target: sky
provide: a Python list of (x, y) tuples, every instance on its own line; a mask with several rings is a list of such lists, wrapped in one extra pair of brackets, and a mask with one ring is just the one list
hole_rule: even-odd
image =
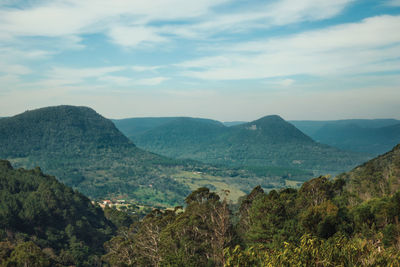
[(0, 0), (0, 116), (10, 116), (36, 108), (66, 104), (91, 107), (107, 118), (120, 118), (158, 116), (186, 116), (210, 118), (222, 121), (251, 121), (266, 115), (277, 114), (288, 120), (324, 120), (358, 118), (400, 118), (400, 0), (250, 0), (145, 0)]

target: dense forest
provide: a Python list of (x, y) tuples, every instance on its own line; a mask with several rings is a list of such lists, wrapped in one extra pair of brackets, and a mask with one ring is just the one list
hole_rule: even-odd
[[(59, 183), (54, 177), (43, 174), (39, 168), (31, 170), (13, 169), (8, 161), (0, 161), (0, 203), (1, 243), (0, 266), (62, 266), (74, 264), (78, 266), (297, 266), (400, 266), (400, 192), (398, 186), (400, 179), (400, 144), (391, 151), (358, 167), (352, 171), (334, 179), (322, 176), (307, 181), (299, 189), (287, 188), (265, 192), (259, 185), (236, 204), (226, 200), (230, 192), (226, 190), (218, 194), (204, 187), (194, 190), (185, 199), (185, 205), (163, 210), (154, 209), (143, 218), (110, 208), (104, 210), (92, 205), (86, 197)], [(372, 187), (367, 197), (363, 189), (371, 187), (371, 179), (378, 182), (388, 183), (390, 190), (376, 190)]]
[(288, 122), (276, 115), (272, 115), (250, 122), (228, 127), (217, 121), (205, 119), (183, 117), (177, 118), (142, 118), (114, 121), (117, 127), (139, 147), (169, 157), (183, 159), (187, 158), (201, 161), (207, 163), (216, 163), (225, 166), (247, 168), (262, 167), (268, 172), (267, 167), (274, 168), (278, 167), (282, 169), (295, 169), (312, 172), (316, 175), (329, 173), (334, 174), (349, 170), (359, 164), (369, 159), (368, 155), (364, 155), (360, 153), (345, 151), (316, 142)]
[(60, 181), (93, 199), (102, 199), (118, 197), (148, 205), (163, 207), (182, 205), (185, 196), (198, 187), (207, 186), (213, 189), (228, 189), (232, 191), (231, 199), (250, 192), (255, 185), (261, 185), (265, 188), (279, 188), (285, 185), (287, 179), (296, 179), (295, 183), (306, 180), (314, 174), (310, 171), (306, 171), (295, 168), (283, 168), (271, 166), (226, 167), (206, 164), (192, 160), (178, 160), (154, 154), (140, 149), (119, 131), (111, 121), (101, 116), (92, 109), (86, 107), (66, 106), (58, 106), (33, 110), (11, 117), (5, 118), (0, 121), (0, 157), (9, 160), (14, 167), (33, 168), (38, 165), (46, 172), (56, 176)]
[(8, 161), (0, 160), (0, 266), (65, 266), (74, 265), (95, 266), (100, 264), (100, 257), (104, 252), (102, 244), (110, 238), (117, 228), (106, 218), (100, 207), (94, 206), (88, 198), (57, 181), (55, 177), (43, 174), (39, 167), (31, 170), (13, 169)]
[[(94, 199), (101, 199), (119, 196), (149, 205), (166, 207), (183, 204), (183, 199), (193, 189), (192, 178), (194, 172), (199, 172), (216, 180), (223, 180), (242, 192), (249, 192), (251, 188), (260, 183), (267, 187), (278, 186), (269, 184), (275, 176), (274, 172), (283, 173), (278, 170), (271, 170), (269, 179), (265, 173), (259, 175), (256, 170), (246, 170), (219, 168), (189, 160), (177, 160), (157, 155), (138, 148), (114, 126), (110, 120), (106, 119), (88, 107), (62, 106), (57, 106), (28, 111), (12, 117), (2, 119), (0, 123), (0, 157), (11, 161), (14, 167), (33, 168), (38, 165), (46, 172), (55, 175), (60, 181)], [(207, 180), (202, 184), (210, 184)]]

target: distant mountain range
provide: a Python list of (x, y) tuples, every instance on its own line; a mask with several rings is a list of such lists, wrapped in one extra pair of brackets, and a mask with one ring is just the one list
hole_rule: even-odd
[[(400, 142), (400, 120), (392, 119), (349, 119), (345, 120), (321, 121), (304, 120), (287, 121), (317, 142), (338, 148), (342, 150), (365, 153), (371, 156), (376, 156), (384, 153)], [(163, 125), (170, 122), (178, 119), (180, 117), (161, 117), (157, 118), (134, 118), (118, 120), (113, 120), (117, 127), (127, 136), (132, 140), (149, 130)], [(243, 121), (232, 121), (220, 123), (228, 127), (236, 126), (247, 123)]]
[[(275, 115), (267, 116), (253, 122), (237, 124), (229, 127), (222, 123), (214, 120), (184, 117), (154, 118), (136, 118), (110, 121), (88, 107), (58, 106), (28, 111), (12, 117), (8, 117), (0, 119), (0, 158), (8, 159), (16, 167), (32, 168), (39, 166), (65, 183), (92, 198), (106, 198), (120, 196), (146, 204), (165, 206), (180, 205), (187, 193), (201, 186), (207, 186), (214, 190), (230, 189), (232, 200), (248, 192), (258, 184), (267, 189), (278, 188), (289, 184), (304, 181), (316, 175), (329, 173), (334, 174), (349, 170), (369, 159), (365, 154), (349, 152), (318, 143), (298, 129), (292, 124)], [(375, 130), (388, 129), (386, 133), (396, 133), (398, 126), (381, 123)]]
[(344, 150), (368, 153), (374, 156), (384, 153), (400, 142), (400, 121), (393, 119), (380, 119), (368, 120), (355, 119), (351, 120), (323, 121), (291, 121), (292, 124), (315, 140), (319, 142), (333, 146)]
[(114, 120), (115, 125), (140, 147), (153, 152), (170, 157), (182, 159), (186, 158), (193, 159), (208, 163), (214, 163), (231, 166), (274, 166), (312, 170), (314, 174), (329, 173), (337, 173), (348, 170), (369, 158), (359, 153), (346, 152), (314, 141), (291, 124), (276, 115), (264, 117), (253, 122), (238, 124), (228, 127), (220, 122), (212, 120), (185, 117), (165, 118), (135, 118), (123, 120)]
[[(186, 195), (191, 191), (203, 186), (207, 186), (219, 192), (223, 189), (231, 190), (230, 198), (235, 201), (238, 197), (248, 192), (255, 186), (259, 184), (265, 188), (279, 188), (285, 185), (285, 177), (295, 175), (305, 180), (313, 174), (295, 169), (285, 169), (273, 168), (252, 170), (235, 168), (217, 167), (191, 160), (176, 160), (145, 151), (139, 148), (118, 130), (111, 121), (103, 117), (90, 108), (70, 106), (57, 106), (28, 111), (18, 115), (0, 120), (0, 158), (9, 160), (15, 167), (32, 168), (39, 165), (47, 173), (54, 175), (64, 183), (92, 198), (104, 198), (121, 197), (141, 203), (156, 206), (168, 206), (181, 205)], [(202, 122), (206, 121), (214, 127), (226, 127), (218, 122), (198, 119)], [(207, 132), (198, 132), (202, 137)], [(196, 132), (196, 128), (189, 128)]]

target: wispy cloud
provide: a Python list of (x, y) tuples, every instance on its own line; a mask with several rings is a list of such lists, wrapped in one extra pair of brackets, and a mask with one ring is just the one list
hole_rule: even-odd
[(394, 71), (399, 70), (400, 32), (397, 28), (400, 24), (400, 16), (379, 16), (366, 19), (358, 23), (344, 24), (314, 31), (310, 31), (285, 37), (274, 38), (252, 42), (241, 43), (234, 45), (230, 48), (221, 47), (222, 54), (214, 57), (207, 57), (183, 62), (178, 65), (184, 68), (182, 75), (196, 78), (216, 80), (254, 79), (302, 74), (311, 75), (343, 74), (382, 71)]
[(161, 66), (141, 66), (137, 65), (135, 66), (131, 66), (131, 68), (133, 71), (140, 72), (150, 71), (152, 72), (157, 70), (163, 67)]
[(150, 86), (154, 86), (159, 84), (170, 79), (167, 77), (153, 77), (155, 78), (150, 78), (140, 79), (135, 82), (135, 84), (142, 85)]
[(388, 0), (386, 4), (390, 6), (397, 6), (395, 7), (400, 6), (400, 0)]

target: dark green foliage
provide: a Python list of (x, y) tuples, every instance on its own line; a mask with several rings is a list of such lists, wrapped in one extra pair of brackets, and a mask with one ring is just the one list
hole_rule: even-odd
[(400, 145), (398, 145), (389, 152), (365, 163), (350, 171), (339, 176), (343, 179), (347, 180), (347, 189), (361, 199), (366, 200), (376, 197), (393, 194), (400, 189)]
[(118, 228), (124, 227), (128, 227), (135, 221), (139, 219), (136, 216), (130, 215), (126, 212), (117, 210), (116, 208), (111, 208), (107, 206), (104, 209), (104, 213), (105, 217), (109, 220)]
[[(260, 186), (256, 187), (247, 195), (242, 197), (236, 214), (232, 214), (225, 200), (221, 201), (218, 195), (206, 188), (200, 188), (192, 192), (186, 199), (187, 208), (164, 211), (155, 210), (141, 222), (132, 225), (129, 233), (120, 234), (112, 240), (114, 246), (106, 245), (108, 253), (104, 258), (109, 263), (115, 266), (335, 266), (400, 266), (400, 191), (394, 193), (390, 190), (364, 202), (356, 195), (351, 180), (340, 178), (330, 179), (324, 175), (304, 183), (300, 189), (286, 188), (265, 193)], [(386, 180), (385, 172), (375, 176), (376, 181)], [(381, 161), (381, 167), (389, 167), (391, 161)], [(384, 158), (393, 157), (398, 148), (397, 147)], [(123, 264), (118, 264), (118, 257), (124, 259)], [(360, 181), (370, 178), (360, 177)], [(114, 251), (113, 247), (122, 248)]]
[(130, 140), (117, 130), (111, 121), (104, 118), (90, 108), (69, 106), (58, 106), (29, 111), (13, 117), (2, 119), (0, 123), (0, 157), (10, 159), (16, 167), (32, 168), (36, 166), (41, 166), (43, 170), (56, 176), (63, 182), (92, 198), (108, 198), (114, 195), (126, 195), (132, 199), (150, 204), (168, 206), (182, 203), (185, 196), (190, 192), (188, 187), (171, 179), (170, 174), (176, 172), (176, 168), (184, 168), (187, 164), (180, 161), (173, 160), (140, 150)]
[[(8, 161), (0, 160), (0, 240), (7, 240), (18, 244), (11, 249), (12, 252), (2, 256), (5, 261), (19, 266), (27, 261), (29, 266), (49, 266), (49, 259), (40, 250), (46, 248), (53, 250), (55, 255), (54, 260), (62, 264), (92, 265), (96, 260), (96, 255), (101, 255), (103, 251), (102, 245), (112, 234), (114, 227), (104, 216), (103, 212), (99, 207), (93, 206), (87, 197), (58, 182), (54, 177), (43, 174), (39, 168), (31, 170), (13, 169)], [(33, 242), (23, 242), (31, 239)]]
[[(175, 160), (144, 151), (138, 148), (115, 128), (111, 121), (104, 118), (90, 108), (69, 106), (58, 106), (29, 111), (0, 121), (0, 156), (9, 159), (15, 167), (33, 168), (40, 165), (45, 172), (53, 174), (65, 184), (74, 188), (93, 199), (102, 199), (122, 196), (127, 199), (147, 205), (167, 207), (183, 204), (184, 197), (190, 193), (189, 187), (182, 180), (178, 181), (174, 176), (185, 171), (192, 172), (199, 172), (209, 176), (222, 176), (246, 193), (259, 183), (265, 188), (277, 187), (285, 184), (283, 178), (294, 176), (308, 177), (311, 173), (292, 168), (288, 170), (266, 166), (243, 169), (211, 166), (191, 160)], [(188, 123), (187, 131), (198, 137), (198, 142), (208, 140), (213, 134), (212, 129), (225, 129), (226, 127), (215, 121), (199, 119), (173, 118), (178, 123)], [(197, 123), (205, 123), (211, 127), (202, 130)]]
[[(219, 164), (232, 167), (237, 166), (246, 168), (257, 175), (286, 177), (287, 178), (293, 177), (300, 179), (318, 173), (337, 173), (347, 170), (369, 158), (360, 154), (346, 152), (324, 145), (317, 143), (290, 124), (278, 116), (268, 116), (252, 122), (228, 127), (216, 121), (190, 118), (170, 118), (154, 127), (150, 127), (145, 131), (140, 131), (131, 136), (127, 130), (126, 134), (140, 147), (167, 156), (177, 158), (189, 158), (208, 163)], [(127, 129), (125, 125), (121, 130)], [(136, 126), (140, 121), (135, 121)], [(147, 122), (152, 119), (147, 118)], [(156, 118), (156, 122), (161, 118)]]

